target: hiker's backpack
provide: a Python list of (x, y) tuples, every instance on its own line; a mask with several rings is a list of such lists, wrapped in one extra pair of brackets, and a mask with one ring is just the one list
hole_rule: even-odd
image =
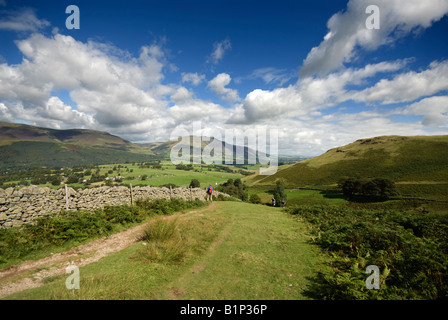
[(208, 189), (208, 193), (211, 194), (212, 194), (213, 190), (214, 189), (210, 186)]

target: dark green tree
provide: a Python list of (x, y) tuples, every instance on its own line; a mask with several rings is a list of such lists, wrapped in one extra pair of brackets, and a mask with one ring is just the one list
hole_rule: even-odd
[(364, 178), (359, 179), (349, 178), (344, 181), (338, 184), (347, 200), (350, 200), (355, 195), (374, 198), (385, 200), (398, 194), (394, 182), (388, 179), (382, 178), (376, 178), (372, 180)]
[(54, 175), (51, 179), (50, 181), (52, 185), (56, 186), (60, 185), (60, 184), (62, 180), (60, 175)]
[(355, 192), (357, 183), (356, 184), (356, 180), (352, 178), (349, 178), (339, 183), (339, 187), (340, 187), (346, 199), (350, 199)]
[(73, 175), (69, 175), (67, 179), (67, 184), (69, 184), (78, 183), (79, 179), (77, 175), (71, 174)]
[(249, 197), (248, 196), (247, 188), (244, 184), (240, 179), (229, 179), (224, 183), (218, 187), (218, 190), (228, 194), (244, 201), (248, 201)]
[(285, 191), (285, 184), (283, 180), (281, 179), (276, 182), (276, 186), (274, 189), (273, 195), (275, 199), (276, 203), (277, 206), (281, 205), (282, 199), (287, 200), (287, 195)]
[(200, 182), (196, 179), (192, 179), (189, 186), (191, 188), (200, 188)]
[(388, 199), (394, 196), (398, 195), (395, 184), (392, 180), (383, 178), (377, 178), (372, 181), (376, 186), (376, 189), (379, 190), (376, 196), (377, 196), (383, 199)]

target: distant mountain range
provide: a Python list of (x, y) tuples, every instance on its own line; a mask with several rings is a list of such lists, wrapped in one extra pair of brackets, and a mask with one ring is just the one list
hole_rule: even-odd
[[(368, 178), (383, 177), (398, 181), (448, 182), (448, 135), (442, 136), (385, 136), (358, 140), (350, 144), (332, 149), (319, 156), (309, 159), (279, 156), (279, 164), (303, 160), (287, 167), (270, 176), (256, 176), (251, 179), (254, 184), (274, 185), (277, 179), (284, 179), (289, 187), (303, 187), (336, 184), (339, 180), (350, 177)], [(81, 129), (57, 130), (21, 124), (0, 122), (0, 168), (26, 168), (39, 166), (52, 167), (69, 167), (83, 165), (134, 162), (154, 162), (160, 160), (170, 160), (170, 153), (174, 146), (189, 148), (191, 155), (200, 153), (210, 142), (201, 141), (201, 151), (193, 148), (193, 137), (185, 137), (180, 141), (153, 142), (142, 144), (133, 143), (105, 132)], [(234, 164), (237, 159), (236, 146), (217, 141), (219, 147), (221, 143), (223, 158), (226, 151), (232, 152)], [(243, 153), (246, 164), (248, 157), (256, 156), (256, 151), (244, 146)], [(181, 141), (188, 141), (184, 146)]]
[[(7, 168), (45, 166), (50, 167), (68, 167), (82, 165), (133, 162), (153, 162), (159, 160), (169, 160), (171, 150), (175, 145), (182, 146), (179, 141), (155, 142), (140, 144), (133, 143), (108, 133), (94, 130), (78, 129), (61, 130), (45, 128), (22, 124), (0, 122), (0, 167)], [(217, 141), (221, 145), (223, 158), (226, 151), (232, 152), (234, 163), (236, 163), (237, 157), (236, 146)], [(200, 150), (194, 149), (192, 141), (194, 137), (190, 137), (190, 144), (184, 146), (186, 151), (190, 146), (190, 155), (201, 154), (202, 150), (210, 143), (202, 141)], [(248, 157), (256, 156), (256, 151), (244, 146), (243, 153), (246, 164)], [(284, 156), (282, 161), (293, 161), (301, 158)]]

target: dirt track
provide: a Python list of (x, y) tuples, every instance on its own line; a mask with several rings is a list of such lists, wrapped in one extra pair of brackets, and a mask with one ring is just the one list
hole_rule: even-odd
[[(112, 253), (117, 252), (129, 246), (137, 241), (139, 236), (147, 225), (152, 221), (146, 223), (132, 228), (119, 233), (95, 240), (65, 252), (58, 253), (39, 260), (25, 261), (19, 265), (0, 270), (0, 298), (3, 298), (11, 294), (42, 285), (44, 278), (64, 274), (66, 267), (72, 263), (79, 267), (95, 262)], [(198, 211), (191, 211), (182, 215), (186, 215), (202, 211), (203, 209)], [(170, 219), (180, 215), (178, 214), (169, 216), (163, 219)], [(209, 205), (206, 209), (210, 209)], [(23, 277), (17, 281), (22, 275)]]

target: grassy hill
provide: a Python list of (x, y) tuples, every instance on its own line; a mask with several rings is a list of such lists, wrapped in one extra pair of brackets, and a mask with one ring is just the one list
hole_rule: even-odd
[(99, 131), (83, 129), (75, 129), (61, 130), (44, 128), (22, 124), (0, 122), (0, 146), (5, 146), (10, 145), (16, 142), (28, 141), (37, 142), (47, 142), (71, 145), (82, 145), (88, 147), (99, 147), (125, 151), (144, 152), (146, 150), (140, 146), (108, 133)]
[(21, 124), (0, 122), (0, 167), (28, 167), (39, 166), (56, 167), (119, 162), (148, 161), (153, 154), (150, 150), (105, 132), (80, 129), (60, 130), (43, 128)]
[(448, 136), (382, 136), (368, 139), (361, 139), (345, 146), (332, 149), (321, 155), (301, 162), (279, 171), (274, 175), (265, 177), (259, 176), (255, 182), (259, 185), (274, 185), (276, 180), (284, 179), (288, 187), (307, 187), (327, 185), (334, 185), (341, 179), (350, 177), (359, 178), (373, 178), (377, 177), (388, 178), (398, 183), (446, 183), (448, 175)]

